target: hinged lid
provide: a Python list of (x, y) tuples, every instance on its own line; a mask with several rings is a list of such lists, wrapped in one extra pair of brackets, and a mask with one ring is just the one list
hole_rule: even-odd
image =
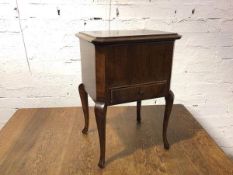
[(176, 33), (166, 32), (154, 30), (111, 30), (109, 31), (91, 31), (79, 32), (79, 33), (75, 35), (80, 38), (96, 44), (99, 43), (99, 44), (121, 42), (141, 41), (150, 40), (156, 41), (167, 40), (174, 40), (182, 38), (180, 37), (182, 36)]

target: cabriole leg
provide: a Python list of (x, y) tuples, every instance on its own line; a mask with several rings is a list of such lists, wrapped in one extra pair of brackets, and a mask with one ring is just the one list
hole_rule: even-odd
[(105, 154), (106, 130), (106, 115), (107, 107), (105, 103), (100, 102), (96, 102), (95, 107), (95, 115), (97, 126), (99, 136), (100, 150), (100, 157), (98, 165), (100, 168), (104, 168), (105, 164)]
[(79, 92), (81, 100), (83, 112), (84, 114), (85, 123), (84, 128), (82, 131), (83, 134), (87, 134), (89, 125), (89, 114), (88, 99), (88, 95), (85, 89), (84, 84), (80, 84), (79, 87)]
[(167, 138), (167, 130), (169, 119), (173, 104), (174, 98), (174, 93), (170, 90), (168, 94), (165, 98), (166, 103), (164, 116), (163, 127), (163, 137), (164, 147), (165, 149), (169, 149), (169, 144)]
[(141, 100), (137, 101), (137, 122), (140, 123), (141, 123)]

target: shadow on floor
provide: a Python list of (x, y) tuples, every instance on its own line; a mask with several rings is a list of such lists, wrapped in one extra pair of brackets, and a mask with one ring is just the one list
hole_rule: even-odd
[[(163, 147), (162, 134), (162, 128), (164, 109), (164, 105), (156, 105), (154, 106), (142, 106), (141, 116), (142, 120), (141, 124), (137, 124), (136, 119), (136, 107), (120, 108), (116, 107), (108, 109), (108, 113), (112, 115), (108, 122), (118, 135), (119, 139), (125, 145), (125, 149), (122, 151), (117, 153), (106, 160), (108, 164), (116, 159), (122, 158), (128, 155), (132, 154), (138, 149), (146, 149), (152, 147), (156, 145)], [(199, 123), (195, 120), (190, 112), (181, 104), (178, 104), (173, 106), (172, 112), (170, 117), (168, 129), (168, 139), (171, 147), (176, 143), (184, 140), (191, 139), (198, 131), (202, 129)], [(118, 111), (121, 110), (121, 112)]]

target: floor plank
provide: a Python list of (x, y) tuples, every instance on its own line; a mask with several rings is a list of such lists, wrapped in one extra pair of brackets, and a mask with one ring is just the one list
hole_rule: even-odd
[(169, 151), (163, 150), (162, 137), (162, 123), (164, 106), (142, 106), (142, 122), (139, 126), (136, 121), (136, 107), (110, 107), (107, 112), (107, 133), (106, 168), (102, 170), (97, 167), (99, 151), (98, 135), (94, 117), (93, 108), (90, 108), (90, 129), (87, 136), (83, 135), (81, 131), (83, 124), (83, 116), (81, 108), (56, 108), (34, 109), (19, 109), (0, 132), (0, 175), (61, 175), (104, 174), (108, 175), (121, 174), (127, 175), (136, 174), (149, 174), (194, 175), (233, 174), (233, 162), (223, 152), (197, 122), (184, 106), (180, 105), (174, 105), (168, 130), (168, 138), (172, 146)]

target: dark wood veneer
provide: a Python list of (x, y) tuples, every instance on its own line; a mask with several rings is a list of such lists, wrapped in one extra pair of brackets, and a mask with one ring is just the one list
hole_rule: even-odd
[(161, 97), (165, 97), (166, 101), (166, 105), (164, 117), (163, 130), (163, 136), (164, 146), (167, 150), (169, 146), (166, 136), (168, 122), (174, 99), (174, 95), (170, 88), (170, 82), (171, 76), (174, 41), (181, 38), (179, 34), (159, 31), (147, 30), (137, 30), (133, 31), (103, 31), (81, 32), (77, 35), (80, 39), (82, 70), (82, 78), (83, 84), (80, 85), (79, 90), (81, 98), (85, 120), (85, 126), (82, 133), (87, 133), (89, 120), (87, 94), (89, 94), (96, 104), (95, 111), (96, 119), (100, 142), (100, 154), (99, 167), (103, 168), (105, 164), (105, 150), (106, 114), (107, 106), (121, 103), (137, 101), (137, 120), (139, 124), (141, 121), (141, 116), (140, 112), (141, 104), (141, 100)]

